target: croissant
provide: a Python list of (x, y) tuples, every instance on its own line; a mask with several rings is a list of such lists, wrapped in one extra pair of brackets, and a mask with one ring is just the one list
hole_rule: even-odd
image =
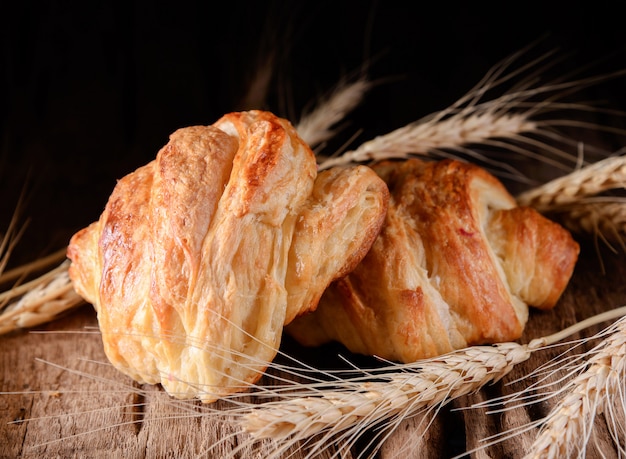
[(298, 318), (285, 330), (303, 345), (316, 346), (331, 341), (342, 342), (350, 351), (408, 363), (472, 345), (507, 341), (519, 338), (527, 321), (529, 305), (543, 309), (551, 308), (556, 304), (571, 277), (580, 249), (568, 231), (529, 208), (518, 207), (515, 200), (495, 177), (477, 166), (454, 160), (426, 161), (413, 159), (403, 162), (383, 162), (372, 167), (388, 185), (391, 195), (383, 228), (366, 257), (351, 273), (333, 283), (324, 294), (315, 311)]
[(176, 130), (154, 160), (118, 181), (99, 220), (74, 234), (69, 244), (70, 276), (76, 291), (95, 307), (106, 355), (114, 366), (141, 383), (161, 384), (170, 395), (179, 398), (199, 398), (205, 403), (245, 389), (258, 380), (277, 353), (284, 325), (316, 306), (322, 293), (333, 280), (345, 275), (361, 261), (381, 228), (389, 195), (386, 185), (371, 169), (361, 166), (317, 172), (315, 156), (288, 122), (262, 110), (228, 114), (210, 126), (194, 126)]

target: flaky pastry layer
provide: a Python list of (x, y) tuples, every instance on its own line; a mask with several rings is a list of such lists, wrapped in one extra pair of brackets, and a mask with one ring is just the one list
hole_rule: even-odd
[(565, 229), (529, 208), (518, 207), (515, 200), (495, 177), (477, 166), (454, 160), (427, 162), (413, 159), (400, 162), (385, 162), (372, 166), (388, 185), (391, 195), (385, 222), (380, 234), (365, 258), (349, 275), (333, 283), (325, 293), (315, 312), (299, 317), (286, 330), (303, 344), (312, 346), (338, 340), (354, 352), (410, 363), (471, 345), (510, 341), (520, 338), (528, 317), (528, 305), (544, 308), (553, 308), (568, 283), (579, 253), (579, 246)]
[(243, 389), (258, 380), (277, 353), (284, 325), (314, 307), (330, 282), (347, 274), (362, 260), (377, 235), (384, 219), (388, 197), (387, 185), (370, 169), (363, 166), (335, 169), (318, 173), (314, 155), (288, 122), (262, 110), (228, 114), (210, 126), (192, 126), (175, 131), (153, 161), (119, 180), (99, 220), (74, 235), (69, 245), (70, 275), (76, 290), (96, 308), (105, 351), (113, 365), (139, 382), (160, 383), (172, 395), (179, 398), (197, 397), (206, 402)]

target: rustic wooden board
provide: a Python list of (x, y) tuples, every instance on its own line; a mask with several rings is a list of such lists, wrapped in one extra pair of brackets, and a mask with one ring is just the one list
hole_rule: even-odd
[[(158, 387), (140, 387), (108, 365), (102, 349), (95, 314), (90, 305), (84, 305), (64, 317), (36, 330), (16, 332), (0, 338), (0, 391), (8, 392), (0, 396), (0, 456), (8, 458), (69, 457), (118, 457), (137, 458), (202, 456), (212, 444), (233, 434), (233, 427), (201, 414), (201, 404), (174, 402)], [(515, 426), (520, 426), (545, 415), (553, 404), (553, 400), (496, 415), (487, 415), (483, 409), (459, 409), (481, 401), (523, 389), (531, 380), (509, 383), (527, 374), (539, 365), (558, 355), (562, 348), (537, 352), (530, 360), (520, 365), (502, 381), (471, 395), (454, 401), (435, 415), (418, 416), (402, 422), (384, 444), (379, 454), (380, 458), (403, 457), (451, 457), (480, 445), (481, 440)], [(626, 288), (623, 281), (626, 271), (623, 252), (613, 253), (603, 248), (598, 254), (591, 243), (585, 243), (574, 277), (560, 303), (553, 311), (532, 313), (523, 341), (551, 333), (604, 310), (626, 304)], [(536, 428), (470, 456), (475, 458), (494, 457), (521, 457), (537, 434)], [(617, 452), (607, 430), (605, 418), (601, 414), (596, 421), (593, 439), (590, 443), (587, 457), (617, 457)], [(235, 435), (207, 457), (226, 457), (242, 438)], [(269, 445), (265, 451), (254, 455), (243, 453), (236, 457), (266, 457), (271, 449)], [(590, 336), (604, 327), (606, 323), (585, 331), (581, 336)], [(335, 447), (329, 444), (329, 450), (322, 452), (320, 457), (330, 457)], [(289, 349), (289, 342), (284, 350), (302, 356), (302, 349)], [(294, 450), (290, 458), (304, 457), (304, 453)], [(352, 450), (353, 456), (358, 456), (359, 450)], [(592, 342), (582, 347), (587, 350)]]

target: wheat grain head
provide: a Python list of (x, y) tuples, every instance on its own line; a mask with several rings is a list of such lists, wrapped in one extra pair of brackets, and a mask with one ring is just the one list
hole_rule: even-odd
[[(574, 455), (583, 456), (593, 431), (593, 421), (601, 412), (611, 416), (612, 410), (610, 406), (613, 402), (621, 403), (621, 410), (625, 410), (624, 385), (626, 378), (626, 319), (620, 319), (613, 327), (613, 333), (590, 353), (590, 358), (580, 366), (587, 368), (569, 382), (560, 391), (564, 396), (545, 419), (530, 452), (526, 454), (525, 459), (574, 457)], [(621, 454), (626, 454), (624, 447), (624, 426), (620, 424), (619, 418), (613, 418), (613, 422), (607, 423), (612, 429), (613, 437)]]
[(518, 195), (517, 200), (520, 205), (531, 206), (540, 212), (550, 212), (571, 204), (577, 203), (585, 198), (599, 194), (608, 190), (626, 188), (626, 156), (613, 156), (596, 162)]

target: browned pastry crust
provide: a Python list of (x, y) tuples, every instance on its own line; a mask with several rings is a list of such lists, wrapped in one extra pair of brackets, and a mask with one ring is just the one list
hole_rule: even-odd
[(77, 291), (96, 308), (106, 354), (116, 367), (140, 382), (161, 383), (170, 394), (180, 398), (197, 397), (206, 402), (245, 388), (257, 380), (276, 355), (284, 325), (298, 315), (315, 307), (322, 293), (332, 280), (345, 275), (359, 263), (373, 242), (383, 222), (388, 196), (386, 184), (370, 169), (363, 166), (318, 172), (315, 157), (288, 122), (264, 111), (228, 114), (211, 126), (195, 126), (177, 130), (155, 160), (119, 180), (99, 220), (74, 235), (69, 245), (70, 275)]
[(408, 362), (437, 355), (470, 345), (508, 341), (519, 338), (527, 320), (529, 304), (543, 309), (554, 306), (569, 281), (579, 252), (579, 246), (565, 229), (529, 208), (517, 207), (514, 199), (497, 179), (479, 167), (458, 161), (422, 162), (417, 159), (401, 162), (383, 162), (373, 167), (389, 186), (391, 196), (383, 229), (368, 254), (354, 271), (331, 285), (322, 298), (316, 311), (299, 318), (287, 327), (287, 331), (303, 344), (318, 345), (333, 340), (341, 342), (354, 352), (380, 356), (387, 359)]

